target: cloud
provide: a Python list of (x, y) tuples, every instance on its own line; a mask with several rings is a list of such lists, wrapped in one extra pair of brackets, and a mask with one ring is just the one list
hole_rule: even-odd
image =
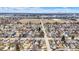
[(75, 12), (79, 12), (79, 8), (75, 8), (63, 7), (62, 8), (58, 7), (25, 7), (27, 8), (23, 7), (0, 7), (0, 13), (64, 13), (62, 12), (66, 13), (64, 12), (69, 13), (70, 12), (71, 13)]

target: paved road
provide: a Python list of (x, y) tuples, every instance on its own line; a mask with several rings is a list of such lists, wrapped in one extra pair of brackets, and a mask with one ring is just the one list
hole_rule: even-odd
[(42, 29), (44, 33), (44, 37), (46, 44), (48, 52), (49, 51), (51, 51), (50, 45), (48, 39), (47, 34), (45, 30), (44, 25), (41, 19), (40, 20), (42, 27)]

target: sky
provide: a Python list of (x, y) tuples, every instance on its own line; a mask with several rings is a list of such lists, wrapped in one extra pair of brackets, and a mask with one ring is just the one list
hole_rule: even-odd
[(0, 7), (0, 13), (79, 13), (79, 7)]

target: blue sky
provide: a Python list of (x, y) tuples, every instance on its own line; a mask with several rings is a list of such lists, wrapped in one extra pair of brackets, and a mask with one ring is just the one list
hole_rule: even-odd
[(79, 13), (79, 7), (0, 7), (0, 13)]

